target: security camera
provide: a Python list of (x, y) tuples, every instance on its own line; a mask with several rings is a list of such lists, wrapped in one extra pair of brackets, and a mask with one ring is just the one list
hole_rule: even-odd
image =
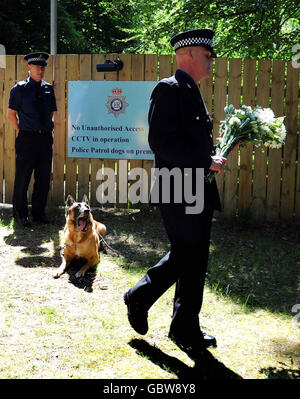
[(114, 60), (116, 61), (111, 61), (107, 59), (104, 64), (97, 64), (96, 66), (97, 72), (112, 72), (121, 70), (123, 67), (123, 63), (120, 59)]

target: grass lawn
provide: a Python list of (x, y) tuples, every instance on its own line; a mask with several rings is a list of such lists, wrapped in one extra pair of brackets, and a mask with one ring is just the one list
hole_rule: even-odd
[(108, 231), (107, 242), (122, 254), (118, 257), (112, 251), (102, 255), (97, 271), (88, 273), (84, 278), (76, 279), (74, 267), (57, 280), (52, 277), (60, 262), (60, 246), (65, 219), (63, 208), (52, 209), (53, 224), (46, 226), (33, 225), (32, 229), (23, 229), (13, 222), (11, 208), (0, 207), (0, 378), (77, 379), (81, 378), (94, 379), (170, 379), (185, 378), (206, 379), (210, 378), (299, 379), (300, 351), (299, 335), (300, 324), (295, 305), (300, 303), (299, 288), (300, 244), (295, 227), (276, 224), (257, 226), (239, 221), (229, 223), (217, 218), (213, 224), (210, 262), (200, 319), (203, 330), (217, 337), (218, 347), (209, 350), (206, 361), (197, 365), (167, 338), (172, 310), (173, 287), (156, 302), (149, 312), (149, 333), (141, 337), (132, 330), (127, 320), (127, 310), (123, 302), (123, 293), (141, 277), (149, 266), (154, 265), (168, 249), (168, 243), (158, 210), (145, 211), (108, 209), (94, 211), (94, 218), (106, 224)]

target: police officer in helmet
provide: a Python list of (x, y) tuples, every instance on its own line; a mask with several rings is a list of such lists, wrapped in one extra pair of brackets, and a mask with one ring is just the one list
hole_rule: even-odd
[(13, 198), (13, 208), (14, 218), (18, 220), (24, 227), (29, 227), (28, 213), (27, 192), (32, 173), (34, 171), (34, 186), (31, 200), (33, 220), (38, 223), (50, 223), (45, 214), (45, 210), (50, 183), (53, 139), (52, 133), (54, 125), (53, 122), (53, 112), (57, 110), (53, 86), (47, 82), (43, 80), (45, 69), (49, 55), (43, 52), (26, 54), (24, 57), (28, 64), (29, 78), (19, 82), (11, 89), (7, 114), (7, 118), (18, 134), (15, 144), (16, 156), (16, 167)]

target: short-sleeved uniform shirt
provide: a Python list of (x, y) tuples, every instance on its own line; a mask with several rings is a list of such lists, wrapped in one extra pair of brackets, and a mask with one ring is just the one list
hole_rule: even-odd
[(39, 130), (52, 131), (54, 126), (52, 119), (52, 112), (57, 110), (53, 86), (44, 80), (37, 82), (30, 77), (19, 82), (11, 89), (8, 107), (18, 112), (19, 123), (19, 129), (30, 131)]

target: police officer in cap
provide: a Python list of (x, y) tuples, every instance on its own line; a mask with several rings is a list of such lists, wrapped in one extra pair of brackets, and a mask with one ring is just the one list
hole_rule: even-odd
[[(149, 268), (144, 277), (133, 287), (124, 294), (124, 300), (127, 307), (129, 323), (139, 334), (146, 334), (148, 330), (148, 310), (161, 295), (174, 284), (176, 284), (172, 319), (169, 331), (169, 338), (173, 341), (195, 361), (201, 359), (209, 346), (216, 346), (216, 338), (201, 330), (199, 322), (199, 314), (202, 304), (204, 284), (208, 261), (212, 217), (214, 209), (220, 210), (220, 201), (215, 180), (211, 183), (204, 181), (204, 207), (202, 212), (188, 213), (186, 209), (187, 204), (184, 196), (181, 203), (177, 203), (170, 192), (170, 203), (165, 203), (162, 196), (156, 197), (170, 243), (170, 252), (154, 266)], [(197, 170), (202, 169), (206, 174), (210, 169), (221, 174), (227, 159), (215, 155), (212, 134), (212, 123), (198, 85), (199, 80), (209, 77), (213, 57), (215, 56), (212, 44), (214, 33), (210, 28), (186, 31), (173, 37), (171, 41), (175, 51), (178, 69), (174, 76), (160, 80), (152, 93), (148, 118), (149, 122), (149, 144), (155, 156), (155, 167), (159, 172), (163, 169), (170, 171), (176, 167), (184, 173), (188, 169), (192, 174), (192, 188), (196, 185)], [(157, 184), (161, 193), (162, 181), (154, 175), (150, 197), (153, 204), (152, 194)]]
[(34, 186), (31, 200), (32, 206), (32, 216), (34, 221), (40, 223), (50, 223), (45, 214), (45, 210), (50, 183), (53, 139), (52, 135), (53, 127), (53, 112), (57, 110), (53, 86), (47, 82), (43, 80), (45, 69), (49, 55), (43, 52), (25, 54), (24, 59), (28, 62), (29, 78), (19, 82), (11, 89), (7, 114), (7, 118), (18, 133), (15, 143), (16, 157), (16, 167), (13, 198), (13, 207), (14, 217), (25, 227), (29, 227), (30, 223), (28, 219), (27, 191), (32, 173), (34, 170)]

